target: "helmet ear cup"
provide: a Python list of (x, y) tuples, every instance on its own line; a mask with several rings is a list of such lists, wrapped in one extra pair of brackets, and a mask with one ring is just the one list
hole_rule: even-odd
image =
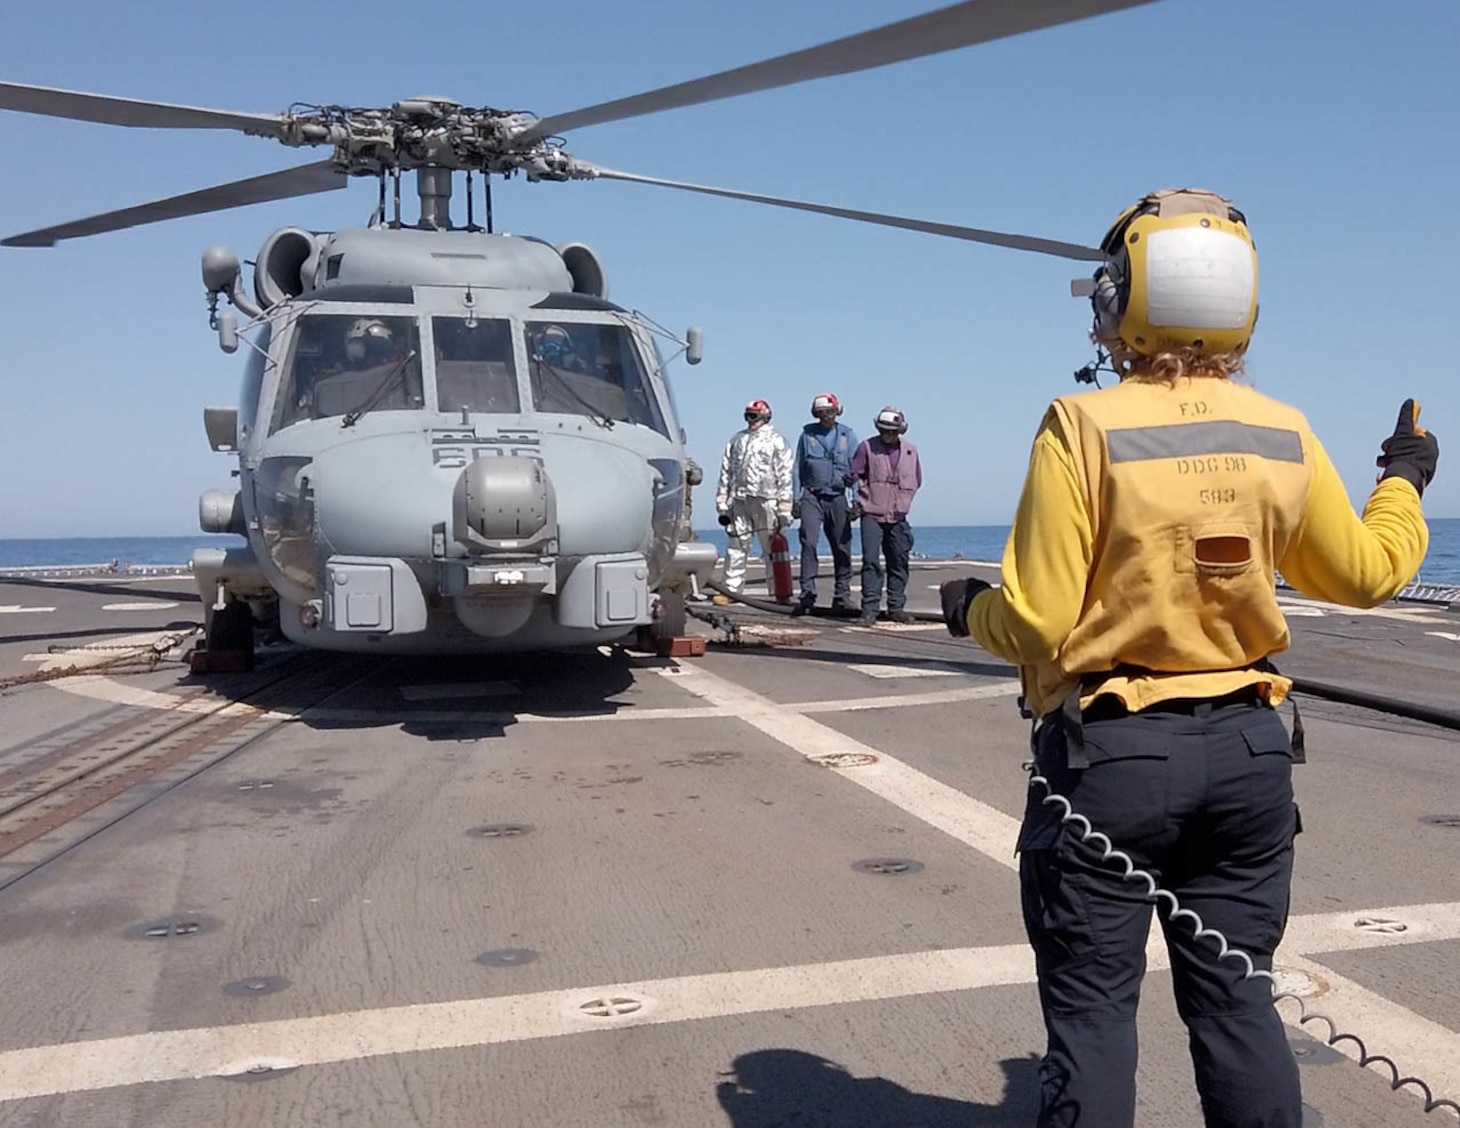
[(1128, 288), (1120, 283), (1114, 273), (1119, 268), (1113, 263), (1097, 271), (1095, 278), (1095, 287), (1090, 299), (1094, 317), (1091, 335), (1096, 342), (1108, 342), (1118, 337), (1119, 327), (1125, 308), (1129, 292)]

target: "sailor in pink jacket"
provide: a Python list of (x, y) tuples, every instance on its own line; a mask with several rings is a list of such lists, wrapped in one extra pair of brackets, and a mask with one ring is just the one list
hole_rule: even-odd
[(858, 505), (861, 511), (862, 589), (861, 626), (877, 622), (883, 587), (882, 555), (886, 557), (888, 619), (904, 624), (914, 621), (905, 608), (913, 535), (906, 519), (916, 493), (922, 483), (920, 463), (916, 447), (902, 439), (908, 427), (904, 414), (894, 406), (883, 407), (873, 422), (878, 435), (859, 444), (849, 467), (857, 488)]

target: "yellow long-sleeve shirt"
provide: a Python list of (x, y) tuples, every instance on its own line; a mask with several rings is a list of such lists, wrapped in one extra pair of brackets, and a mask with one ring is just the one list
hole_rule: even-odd
[[(1069, 439), (1057, 413), (1051, 412), (1036, 437), (1026, 481), (1001, 565), (1001, 587), (981, 593), (968, 608), (969, 634), (986, 650), (1023, 668), (1031, 707), (1040, 715), (1061, 704), (1069, 684), (1052, 700), (1050, 671), (1085, 608), (1097, 537)], [(1311, 479), (1300, 527), (1278, 559), (1279, 571), (1294, 588), (1310, 597), (1350, 606), (1372, 607), (1392, 597), (1414, 577), (1427, 551), (1428, 533), (1416, 488), (1401, 478), (1384, 479), (1373, 491), (1360, 518), (1353, 509), (1339, 475), (1316, 438), (1311, 453)], [(1183, 685), (1168, 684), (1163, 690), (1120, 694), (1133, 708), (1164, 697), (1217, 695), (1260, 681), (1269, 686), (1272, 703), (1279, 702), (1291, 686), (1285, 679), (1228, 670), (1219, 674), (1178, 674)]]

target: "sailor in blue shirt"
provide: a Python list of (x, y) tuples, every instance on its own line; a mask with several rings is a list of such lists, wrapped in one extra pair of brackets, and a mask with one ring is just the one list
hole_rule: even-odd
[(843, 409), (835, 395), (825, 392), (814, 397), (811, 409), (815, 422), (806, 425), (799, 437), (795, 460), (796, 486), (794, 490), (801, 547), (800, 583), (801, 597), (792, 614), (804, 615), (815, 606), (817, 597), (818, 541), (823, 528), (831, 545), (834, 564), (834, 585), (833, 612), (849, 610), (850, 602), (852, 530), (847, 493), (851, 481), (850, 462), (859, 442), (852, 429), (836, 421)]

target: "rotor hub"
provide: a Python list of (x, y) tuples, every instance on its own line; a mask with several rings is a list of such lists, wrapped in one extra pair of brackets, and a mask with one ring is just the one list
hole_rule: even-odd
[(507, 177), (522, 171), (530, 181), (592, 178), (598, 170), (566, 153), (558, 139), (541, 137), (533, 132), (539, 118), (523, 111), (465, 107), (448, 98), (425, 96), (401, 100), (390, 107), (374, 109), (337, 106), (301, 106), (285, 114), (281, 129), (283, 143), (293, 146), (333, 145), (335, 166), (348, 174), (377, 176), (388, 172), (427, 168), (494, 173)]

